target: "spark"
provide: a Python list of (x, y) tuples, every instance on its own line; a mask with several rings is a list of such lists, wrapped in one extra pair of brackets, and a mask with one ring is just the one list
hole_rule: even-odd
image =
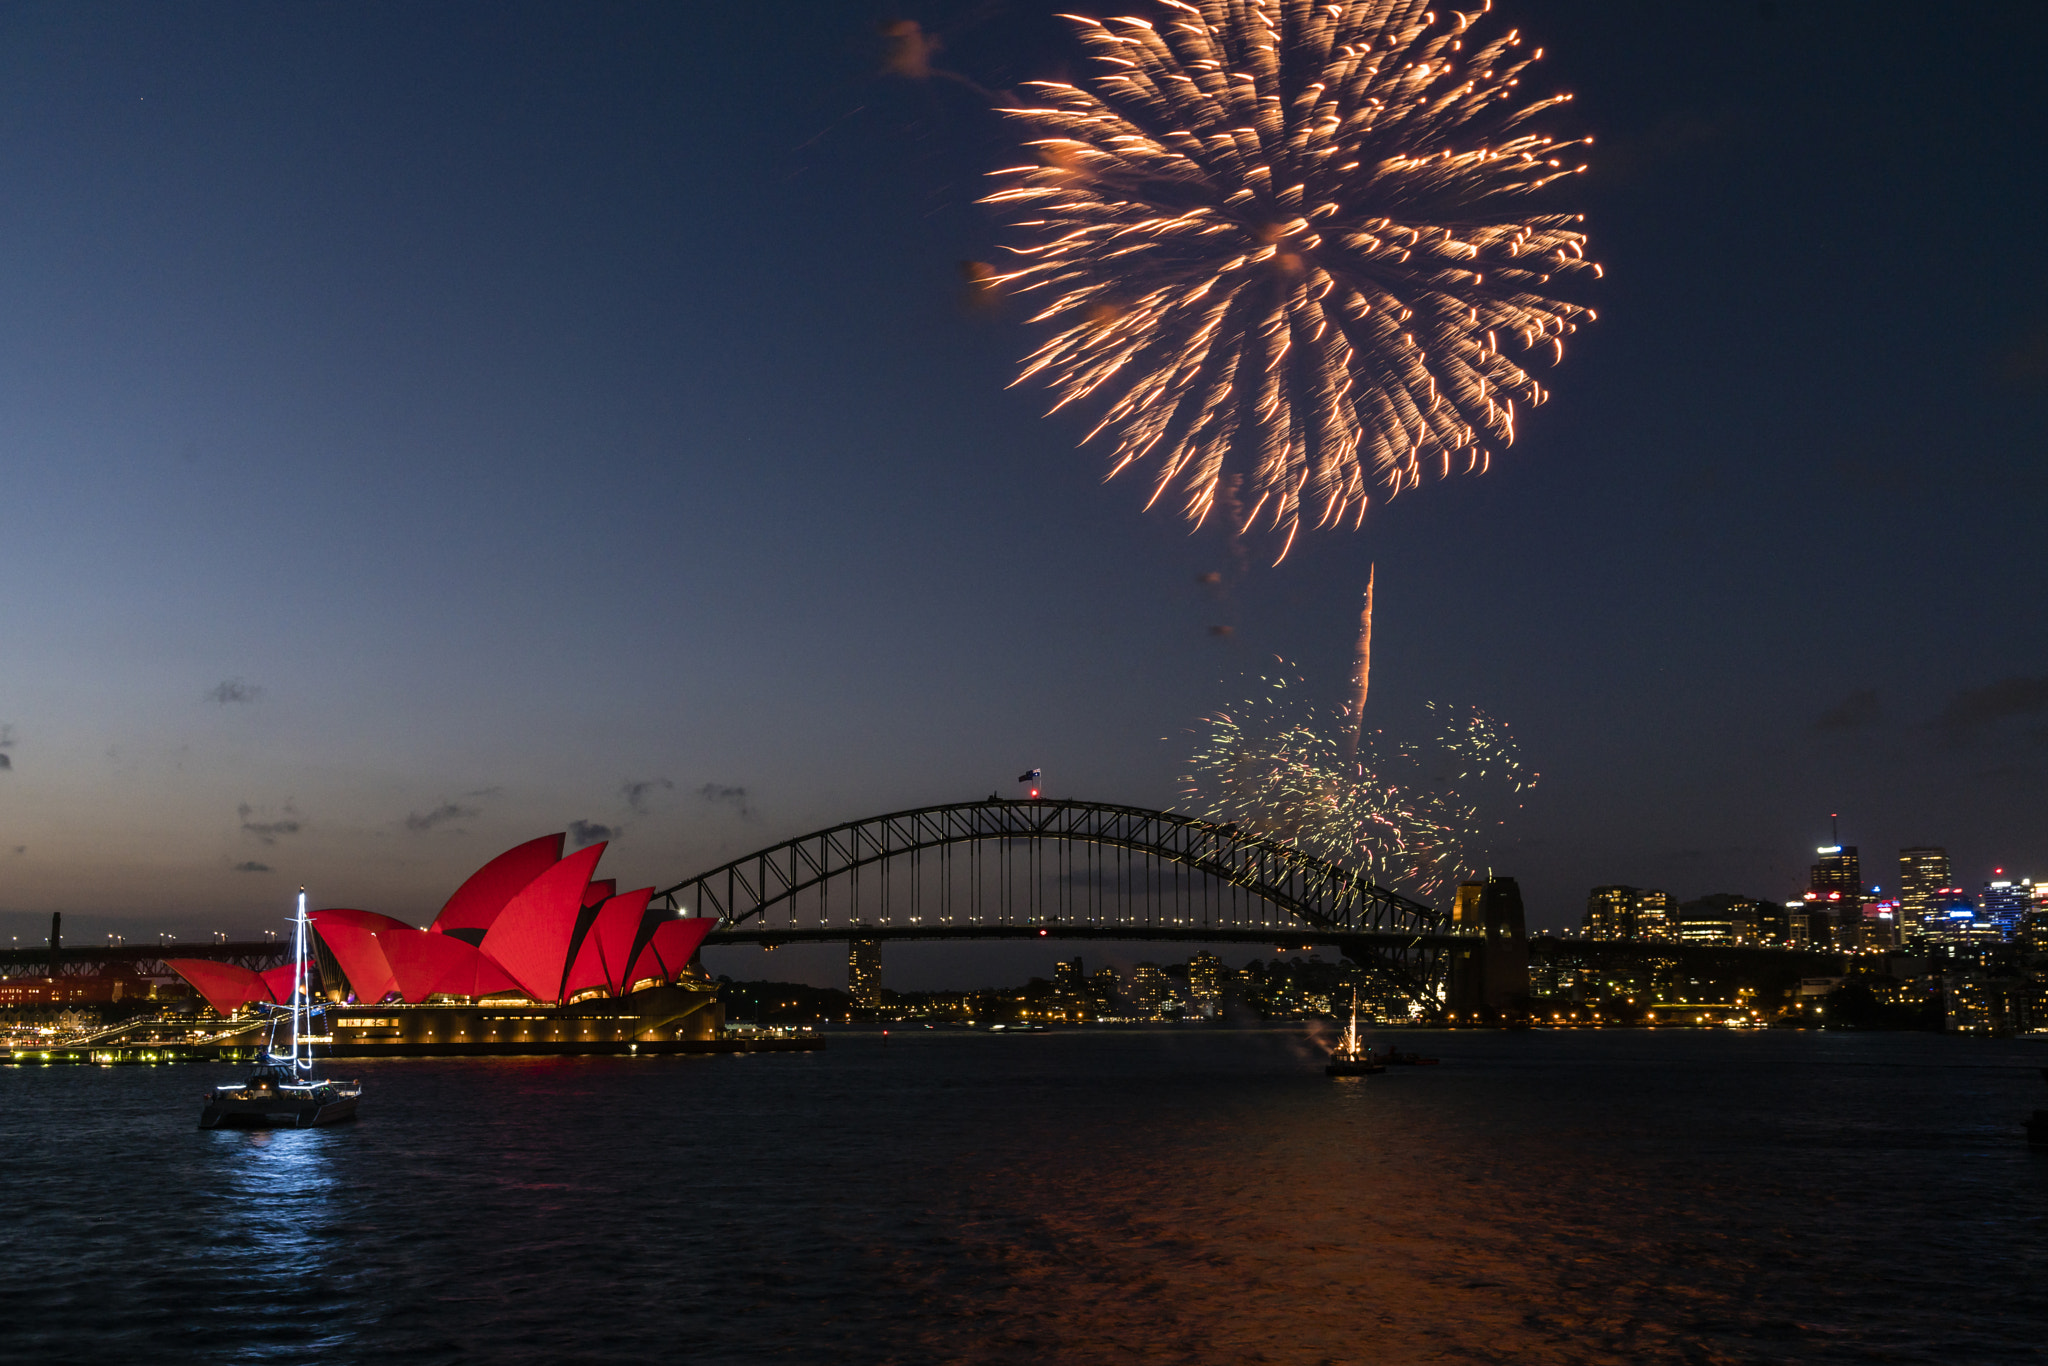
[(1347, 706), (1328, 719), (1318, 712), (1302, 679), (1282, 673), (1259, 678), (1251, 696), (1206, 718), (1184, 785), (1185, 794), (1206, 819), (1236, 824), (1356, 870), (1374, 880), (1432, 901), (1480, 866), (1488, 837), (1502, 822), (1486, 813), (1499, 802), (1535, 784), (1506, 725), (1477, 707), (1429, 703), (1437, 734), (1426, 744), (1390, 741), (1381, 731), (1362, 732)]
[(1149, 460), (1154, 485), (1149, 505), (1177, 489), (1187, 519), (1202, 525), (1234, 471), (1245, 467), (1243, 533), (1263, 520), (1287, 554), (1304, 519), (1317, 528), (1361, 524), (1375, 484), (1389, 497), (1420, 484), (1424, 473), (1483, 472), (1513, 437), (1519, 409), (1540, 405), (1547, 392), (1502, 346), (1554, 360), (1591, 309), (1548, 296), (1552, 279), (1592, 271), (1578, 214), (1511, 212), (1513, 201), (1582, 170), (1532, 120), (1571, 97), (1525, 98), (1517, 89), (1532, 54), (1514, 32), (1480, 43), (1469, 32), (1480, 13), (1431, 12), (1427, 0), (1162, 0), (1170, 20), (1069, 18), (1102, 70), (1084, 84), (1033, 83), (1034, 104), (1003, 111), (1029, 129), (1033, 162), (995, 172), (1005, 184), (985, 200), (1012, 214), (1021, 239), (994, 285), (1039, 304), (1032, 320), (1053, 331), (1024, 361), (1018, 382), (1044, 382), (1060, 407), (1097, 399), (1101, 409), (1087, 439), (1109, 433), (1112, 473)]

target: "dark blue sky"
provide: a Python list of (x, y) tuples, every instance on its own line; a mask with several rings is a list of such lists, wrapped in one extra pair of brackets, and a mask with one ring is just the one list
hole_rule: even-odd
[(947, 41), (939, 65), (992, 88), (1075, 69), (1052, 4), (763, 4), (738, 5), (10, 5), (0, 10), (0, 585), (0, 931), (40, 936), (53, 909), (79, 934), (256, 928), (301, 880), (322, 900), (425, 918), (466, 871), (515, 841), (583, 819), (621, 830), (605, 871), (662, 883), (795, 832), (882, 810), (982, 795), (1037, 764), (1057, 794), (1172, 804), (1194, 723), (1277, 654), (1341, 694), (1359, 588), (1379, 566), (1374, 707), (1389, 730), (1420, 729), (1425, 698), (1475, 703), (1510, 721), (1542, 779), (1496, 855), (1544, 926), (1574, 922), (1595, 882), (1780, 896), (1795, 891), (1832, 810), (1881, 875), (1901, 843), (1945, 842), (1973, 882), (1996, 864), (2047, 876), (2048, 494), (2048, 268), (2042, 265), (2045, 11), (2032, 5), (1501, 0), (1598, 142), (1582, 194), (1605, 279), (1588, 298), (1602, 310), (1493, 474), (1430, 485), (1213, 593), (1196, 577), (1229, 567), (1226, 543), (1155, 512), (1030, 391), (1006, 391), (1025, 332), (963, 306), (957, 262), (990, 255), (996, 230), (975, 201), (1007, 135), (964, 82), (885, 75), (880, 22), (909, 13)]

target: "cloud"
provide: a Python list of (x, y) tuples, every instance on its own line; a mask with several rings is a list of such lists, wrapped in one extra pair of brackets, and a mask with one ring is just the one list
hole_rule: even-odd
[(407, 830), (417, 833), (425, 833), (451, 821), (476, 817), (481, 814), (479, 808), (463, 806), (453, 802), (449, 802), (425, 813), (409, 813), (404, 819), (403, 824)]
[(637, 814), (647, 811), (647, 801), (650, 794), (661, 791), (672, 791), (676, 785), (665, 777), (651, 780), (626, 780), (621, 790), (629, 809)]
[(698, 791), (698, 795), (706, 801), (731, 805), (741, 817), (751, 817), (748, 790), (743, 786), (706, 783)]
[(26, 852), (26, 845), (17, 845), (12, 847), (12, 856), (23, 856)]
[(601, 841), (609, 841), (617, 838), (622, 828), (579, 819), (569, 822), (569, 832), (574, 846), (578, 848)]
[(1882, 707), (1876, 690), (1865, 689), (1854, 692), (1816, 718), (1811, 727), (1814, 731), (1821, 732), (1858, 730), (1874, 725), (1882, 719)]
[(260, 697), (263, 691), (261, 687), (238, 679), (224, 680), (206, 693), (204, 698), (223, 706), (233, 703), (252, 703)]
[(11, 757), (3, 751), (13, 747), (16, 743), (13, 724), (0, 724), (0, 771), (10, 771), (12, 767)]
[(231, 871), (251, 873), (267, 873), (273, 871), (269, 865), (254, 861), (246, 861), (232, 866)]
[(12, 767), (11, 757), (4, 753), (0, 753), (0, 771), (10, 771)]
[(237, 811), (243, 832), (253, 835), (266, 845), (274, 844), (279, 836), (298, 834), (302, 828), (301, 816), (288, 801), (284, 807), (285, 817), (272, 821), (253, 821), (254, 808), (245, 803), (238, 806)]
[(1981, 732), (2003, 720), (2048, 711), (2048, 676), (2038, 677), (2014, 676), (1976, 689), (1966, 690), (1955, 695), (1932, 723), (1951, 743), (1962, 744), (1975, 740)]

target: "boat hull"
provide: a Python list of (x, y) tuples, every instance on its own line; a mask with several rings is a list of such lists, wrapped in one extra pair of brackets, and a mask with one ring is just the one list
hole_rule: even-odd
[(302, 1098), (286, 1094), (217, 1096), (209, 1099), (202, 1110), (198, 1126), (203, 1129), (236, 1128), (318, 1127), (354, 1119), (360, 1098), (360, 1091)]
[(1384, 1065), (1367, 1059), (1350, 1060), (1340, 1059), (1332, 1059), (1324, 1069), (1327, 1076), (1333, 1077), (1374, 1075), (1382, 1073), (1386, 1070)]

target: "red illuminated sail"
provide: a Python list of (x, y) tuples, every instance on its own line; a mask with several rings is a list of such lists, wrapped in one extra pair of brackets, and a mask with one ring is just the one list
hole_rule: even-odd
[(309, 913), (309, 921), (347, 979), (356, 1002), (375, 1004), (399, 987), (376, 937), (378, 930), (413, 928), (390, 917), (361, 910), (330, 908)]
[(468, 878), (447, 902), (431, 927), (442, 934), (452, 930), (487, 930), (507, 904), (537, 877), (560, 861), (566, 835), (559, 833), (529, 841), (497, 856)]
[(535, 1001), (558, 1001), (568, 965), (567, 957), (582, 908), (582, 894), (606, 845), (601, 841), (566, 857), (528, 884), (495, 916), (482, 947)]
[(681, 973), (717, 921), (712, 916), (664, 920), (658, 925), (625, 980), (625, 990), (640, 981), (651, 979), (670, 983)]
[(271, 999), (258, 973), (241, 967), (202, 959), (167, 959), (165, 964), (186, 980), (221, 1016), (229, 1016), (247, 1002)]

